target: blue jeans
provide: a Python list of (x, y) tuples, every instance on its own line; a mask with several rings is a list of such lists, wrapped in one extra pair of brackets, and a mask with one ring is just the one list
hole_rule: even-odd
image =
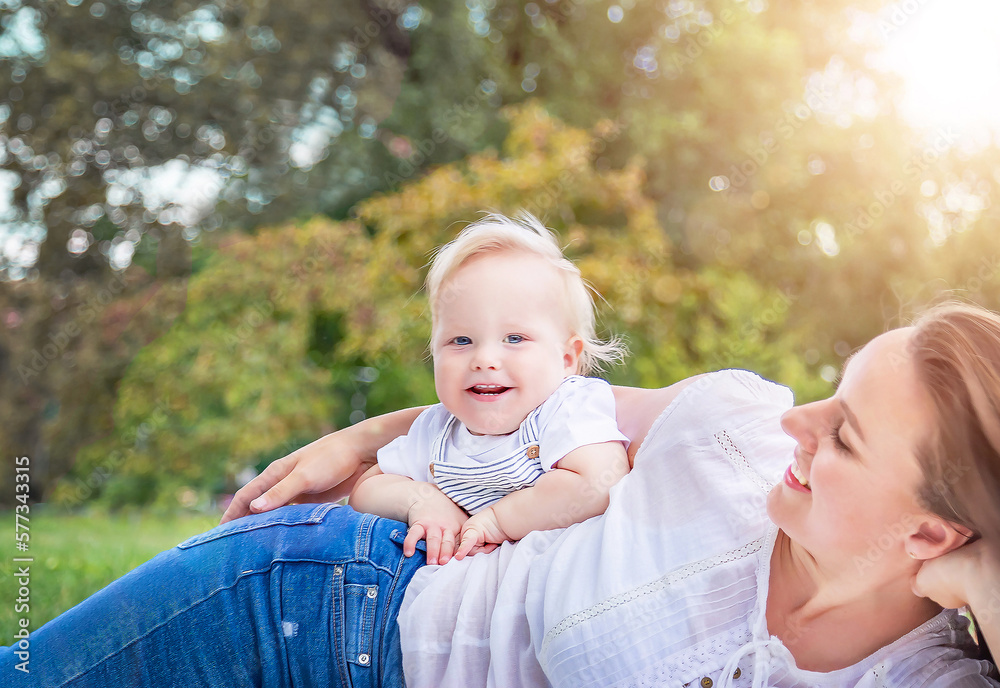
[(30, 674), (17, 670), (17, 646), (0, 648), (0, 685), (17, 688), (149, 686), (154, 687), (330, 686), (347, 688), (403, 686), (397, 615), (407, 583), (425, 560), (421, 551), (408, 559), (401, 554), (406, 525), (330, 504), (292, 506), (237, 520), (192, 538), (152, 559), (30, 635)]

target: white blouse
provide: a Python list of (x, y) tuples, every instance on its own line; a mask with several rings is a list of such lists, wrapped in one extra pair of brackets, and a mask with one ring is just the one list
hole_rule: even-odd
[(613, 488), (607, 513), (562, 530), (533, 532), (516, 544), (506, 543), (493, 553), (421, 569), (408, 587), (399, 616), (407, 688), (525, 687), (586, 688), (675, 686), (730, 687), (854, 686), (858, 688), (973, 687), (1000, 686), (985, 676), (990, 665), (964, 656), (973, 649), (964, 618), (950, 609), (854, 666), (825, 674), (800, 670), (784, 644), (767, 633), (765, 611), (770, 555), (777, 531), (765, 514), (766, 494), (790, 463), (794, 442), (780, 430), (778, 419), (792, 403), (791, 391), (745, 371), (721, 371), (704, 377), (688, 386), (656, 420), (636, 456), (633, 470)]

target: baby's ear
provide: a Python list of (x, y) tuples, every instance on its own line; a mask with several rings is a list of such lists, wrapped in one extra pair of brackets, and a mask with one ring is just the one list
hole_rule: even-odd
[(579, 336), (575, 335), (568, 340), (564, 356), (564, 370), (568, 376), (579, 372), (579, 363), (584, 347), (584, 342)]

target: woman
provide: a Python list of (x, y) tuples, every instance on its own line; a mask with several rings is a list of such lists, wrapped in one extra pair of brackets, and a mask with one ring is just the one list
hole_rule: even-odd
[[(911, 590), (921, 565), (953, 552), (988, 528), (1000, 493), (990, 490), (999, 460), (992, 436), (1000, 400), (1000, 317), (978, 309), (953, 306), (927, 314), (914, 328), (897, 329), (874, 339), (849, 361), (833, 398), (791, 409), (787, 391), (744, 372), (715, 373), (658, 390), (619, 389), (616, 399), (634, 470), (615, 487), (607, 514), (561, 531), (535, 532), (520, 542), (443, 567), (420, 569), (420, 558), (401, 555), (404, 526), (328, 505), (292, 507), (232, 522), (251, 505), (264, 511), (304, 493), (326, 500), (346, 491), (379, 446), (406, 429), (416, 410), (391, 414), (326, 438), (280, 461), (238, 493), (219, 528), (166, 552), (31, 636), (31, 675), (15, 675), (11, 650), (0, 655), (8, 685), (401, 685), (400, 640), (408, 685), (650, 685), (995, 686), (986, 663), (974, 660), (963, 618)], [(958, 495), (984, 496), (976, 508), (963, 508)], [(931, 594), (932, 584), (921, 573), (915, 587)], [(954, 452), (975, 446), (975, 455)]]

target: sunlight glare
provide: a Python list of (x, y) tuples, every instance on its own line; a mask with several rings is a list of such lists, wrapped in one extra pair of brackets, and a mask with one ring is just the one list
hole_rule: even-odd
[(908, 0), (888, 6), (880, 15), (883, 20), (880, 25), (887, 44), (885, 54), (886, 64), (904, 78), (905, 90), (900, 106), (904, 115), (916, 124), (924, 126), (953, 125), (966, 132), (987, 126), (996, 134), (1000, 129), (1000, 2), (993, 0)]

